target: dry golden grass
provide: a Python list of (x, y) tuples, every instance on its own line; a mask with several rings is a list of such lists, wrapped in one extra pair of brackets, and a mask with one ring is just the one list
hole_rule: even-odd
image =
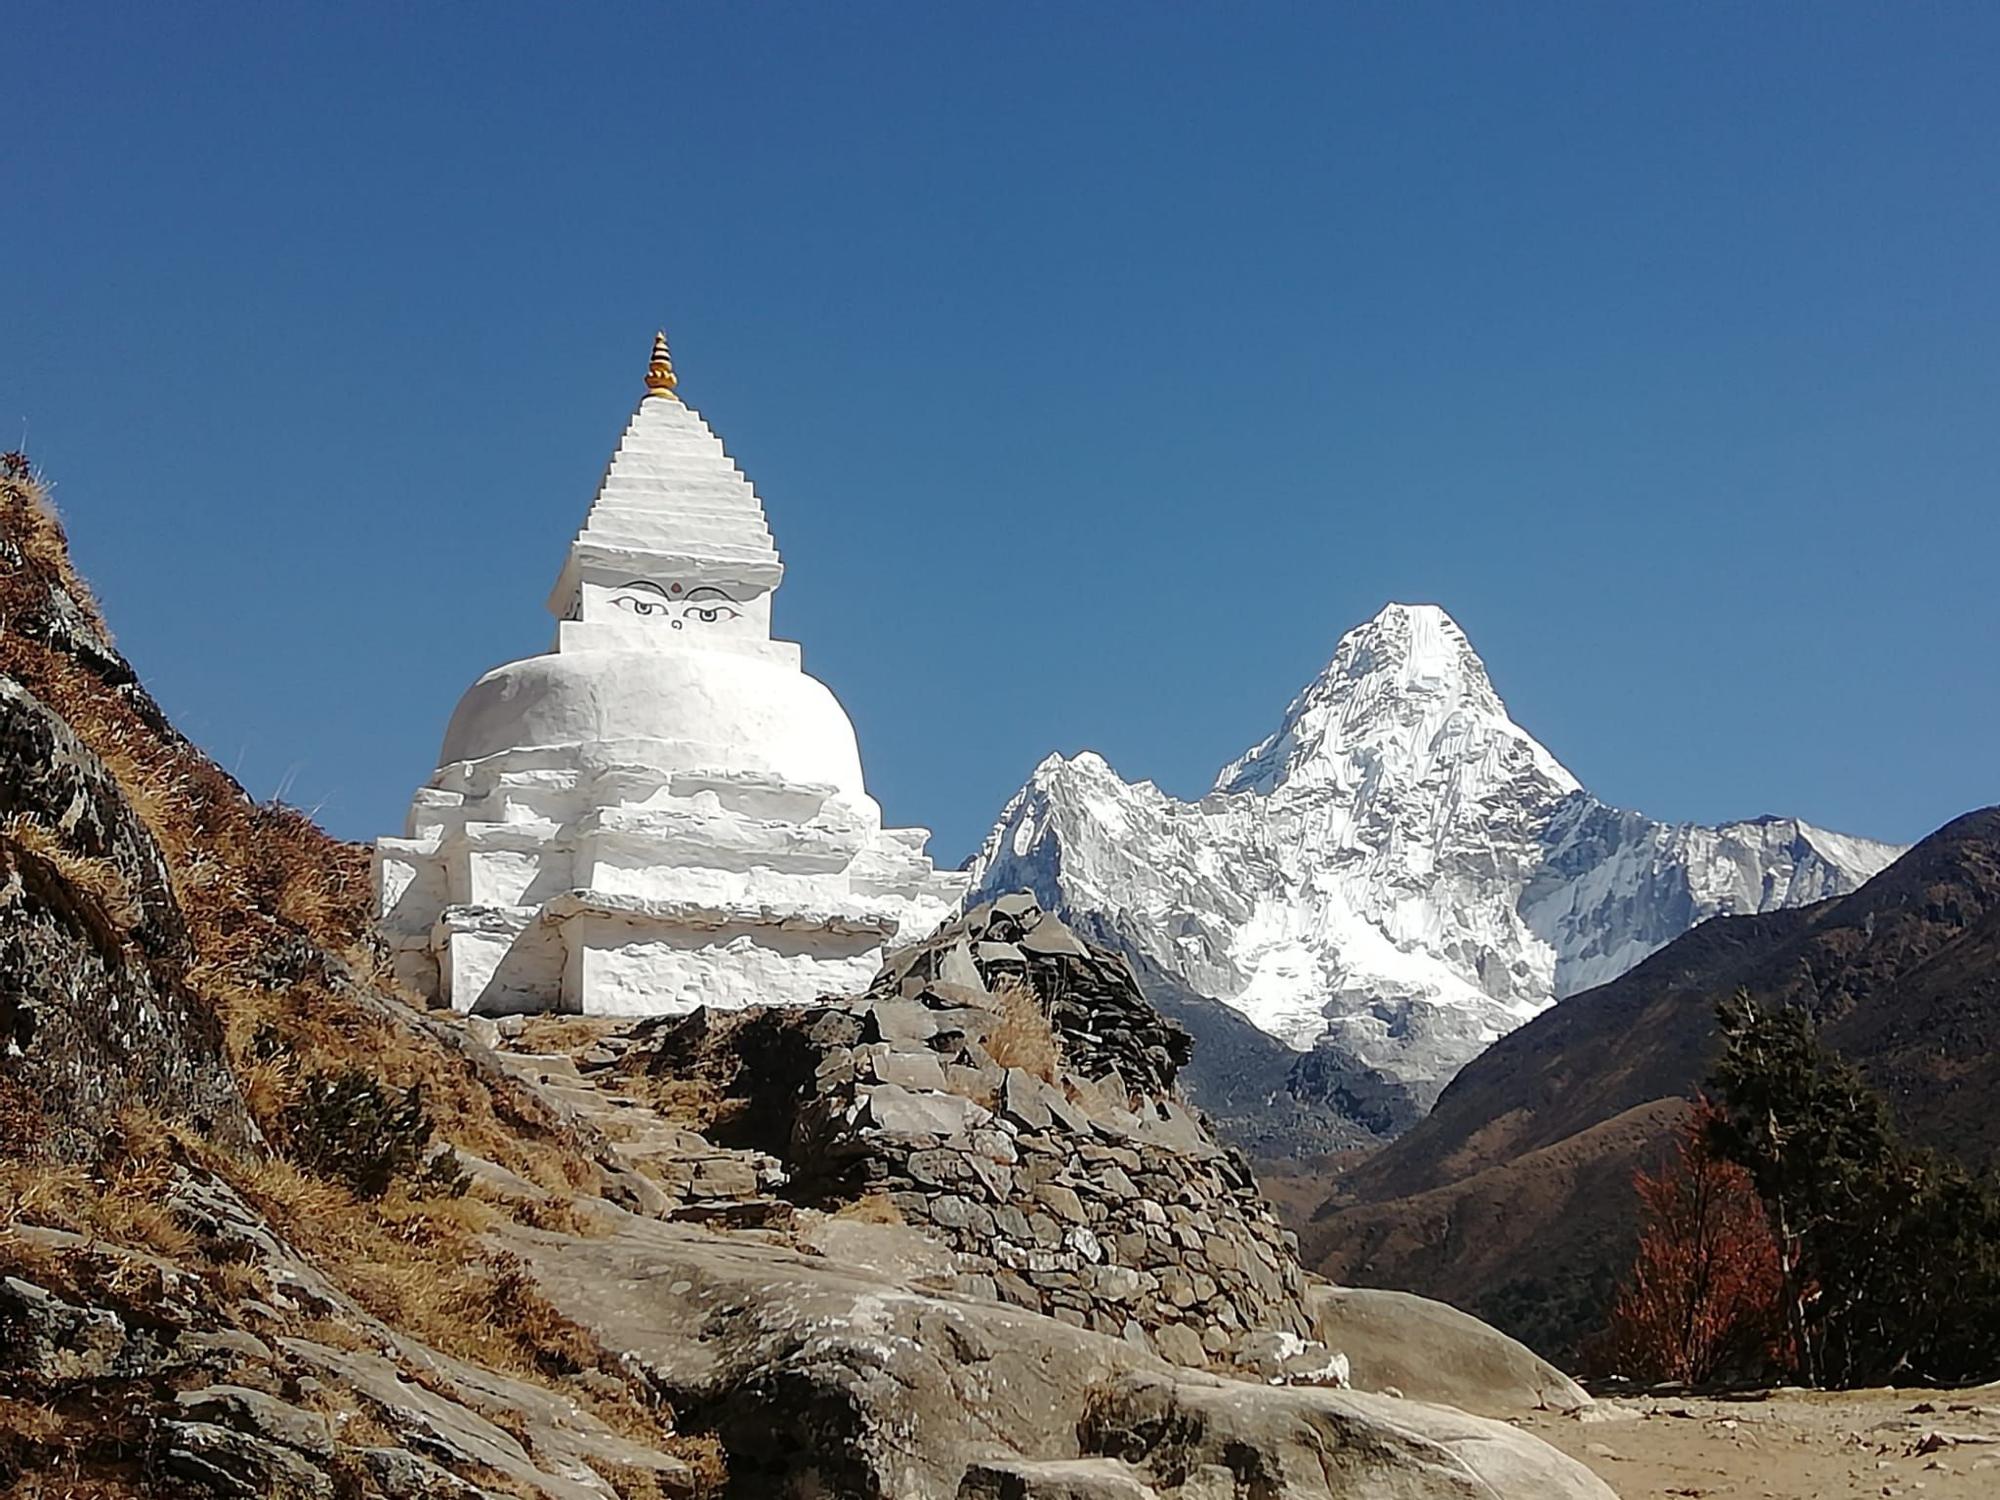
[[(703, 1495), (720, 1494), (727, 1476), (720, 1443), (713, 1436), (690, 1437), (683, 1436), (670, 1445), (670, 1451), (689, 1465), (695, 1476), (695, 1493)], [(681, 1493), (678, 1489), (668, 1489), (657, 1474), (647, 1470), (598, 1458), (587, 1458), (588, 1465), (614, 1489), (620, 1500), (677, 1500)]]
[(538, 1053), (578, 1055), (587, 1051), (604, 1037), (622, 1030), (630, 1023), (622, 1020), (568, 1015), (527, 1016), (517, 1050)]
[(1063, 1062), (1059, 1040), (1032, 987), (1026, 981), (1008, 976), (992, 987), (1001, 1019), (984, 1039), (985, 1049), (994, 1062), (1004, 1067), (1017, 1067), (1053, 1085), (1061, 1077)]
[(109, 925), (122, 934), (137, 924), (142, 915), (141, 905), (122, 872), (110, 861), (81, 853), (69, 847), (57, 833), (24, 814), (16, 814), (0, 822), (0, 842), (49, 867), (56, 877), (93, 900)]
[(651, 1108), (669, 1123), (704, 1134), (742, 1112), (744, 1101), (728, 1097), (713, 1079), (702, 1077), (676, 1077), (634, 1072), (621, 1080), (628, 1094)]
[(490, 1247), (483, 1235), (500, 1218), (497, 1207), (475, 1197), (422, 1197), (400, 1181), (379, 1199), (365, 1200), (279, 1160), (239, 1163), (232, 1184), (369, 1313), (437, 1349), (480, 1365), (546, 1383), (599, 1365), (596, 1342), (543, 1298), (517, 1259)]
[(515, 1222), (531, 1228), (582, 1238), (603, 1238), (614, 1232), (615, 1223), (609, 1214), (592, 1214), (581, 1208), (576, 1199), (552, 1193), (546, 1198), (525, 1201), (508, 1200), (506, 1211)]
[(55, 1228), (177, 1262), (194, 1256), (196, 1241), (162, 1204), (175, 1167), (170, 1148), (158, 1121), (144, 1111), (130, 1110), (122, 1118), (106, 1161), (91, 1170), (72, 1164), (15, 1159), (0, 1168), (0, 1231), (26, 1224)]
[[(464, 1198), (416, 1199), (399, 1188), (369, 1203), (281, 1162), (220, 1159), (242, 1196), (363, 1308), (395, 1329), (441, 1352), (563, 1393), (622, 1435), (701, 1465), (716, 1458), (700, 1440), (673, 1433), (637, 1396), (621, 1401), (568, 1379), (605, 1366), (596, 1340), (554, 1308), (516, 1257), (491, 1249), (482, 1236), (495, 1217), (488, 1206)], [(135, 1129), (130, 1146), (101, 1174), (61, 1165), (10, 1164), (0, 1205), (0, 1269), (72, 1297), (139, 1311), (162, 1304), (168, 1284), (155, 1255), (198, 1278), (214, 1300), (215, 1315), (245, 1296), (271, 1300), (257, 1270), (236, 1260), (207, 1260), (195, 1238), (152, 1205), (165, 1186), (153, 1135)], [(80, 1449), (90, 1441), (89, 1424), (20, 1403), (0, 1404), (0, 1480), (9, 1448), (38, 1463), (49, 1446)], [(312, 1404), (341, 1420), (343, 1443), (392, 1442), (363, 1400), (327, 1389)], [(347, 1350), (373, 1350), (377, 1343), (349, 1318), (300, 1313), (287, 1331)], [(18, 1232), (31, 1223), (92, 1237), (82, 1249), (54, 1249)], [(417, 1368), (405, 1373), (422, 1383), (443, 1382), (443, 1376)], [(192, 1152), (202, 1148), (167, 1131), (157, 1137)]]
[(246, 1106), (268, 1140), (284, 1141), (286, 1119), (308, 1078), (361, 1063), (384, 1084), (404, 1091), (418, 1085), (441, 1139), (494, 1162), (548, 1190), (565, 1193), (595, 1187), (603, 1178), (581, 1142), (525, 1091), (476, 1071), (467, 1057), (395, 1013), (359, 1009), (323, 977), (309, 975), (282, 992), (243, 981), (220, 965), (200, 964), (190, 975), (198, 990), (216, 1000), (224, 1021), (224, 1045)]
[(0, 1429), (21, 1440), (38, 1445), (52, 1444), (64, 1434), (67, 1424), (60, 1414), (44, 1404), (0, 1396)]
[(10, 1500), (144, 1500), (158, 1492), (141, 1464), (143, 1429), (129, 1414), (108, 1401), (79, 1409), (75, 1402), (63, 1408), (35, 1401), (0, 1396), (0, 1491)]
[(340, 1444), (356, 1447), (395, 1447), (403, 1441), (400, 1435), (378, 1417), (372, 1404), (353, 1389), (323, 1371), (318, 1375), (316, 1388), (300, 1392), (296, 1405), (326, 1417)]
[(886, 1192), (868, 1192), (836, 1209), (831, 1217), (861, 1223), (903, 1226), (908, 1222)]
[(62, 1257), (47, 1245), (21, 1233), (21, 1225), (32, 1223), (31, 1219), (17, 1218), (5, 1204), (0, 1204), (0, 1272), (44, 1286), (59, 1282), (63, 1277)]
[(44, 487), (36, 480), (23, 454), (0, 454), (0, 522), (16, 540), (29, 562), (53, 576), (96, 630), (109, 642), (112, 636), (94, 594), (75, 569), (60, 518)]

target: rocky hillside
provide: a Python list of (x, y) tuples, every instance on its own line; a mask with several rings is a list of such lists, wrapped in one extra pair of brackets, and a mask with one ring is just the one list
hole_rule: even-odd
[(1305, 1276), (1240, 1158), (1217, 1145), (1173, 1093), (1187, 1038), (1144, 1006), (1124, 964), (1021, 901), (996, 903), (887, 969), (868, 996), (628, 1028), (557, 1018), (496, 1024), (414, 1009), (377, 972), (361, 860), (292, 811), (258, 804), (172, 729), (112, 646), (24, 462), (7, 459), (0, 488), (0, 1109), (0, 1490), (30, 1497), (655, 1497), (665, 1495), (921, 1497), (1589, 1497), (1610, 1494), (1582, 1468), (1509, 1426), (1386, 1390), (1506, 1408), (1584, 1398), (1513, 1344), (1434, 1309), (1331, 1296)]
[(1662, 1141), (1706, 1076), (1714, 1054), (1714, 1001), (1742, 986), (1761, 999), (1804, 1005), (1822, 1020), (1827, 1042), (1858, 1063), (1889, 1099), (1908, 1134), (1983, 1169), (2000, 1158), (2000, 808), (1955, 819), (1851, 895), (1806, 908), (1720, 919), (1701, 925), (1613, 983), (1568, 999), (1513, 1033), (1461, 1072), (1424, 1123), (1344, 1177), (1306, 1234), (1308, 1262), (1332, 1276), (1441, 1295), (1553, 1350), (1570, 1349), (1601, 1313), (1605, 1292), (1632, 1248), (1630, 1170), (1656, 1159)]
[[(1195, 995), (1225, 1002), (1271, 1037), (1312, 1054), (1288, 1074), (1288, 1093), (1377, 1133), (1392, 1133), (1422, 1116), (1459, 1066), (1556, 999), (1607, 981), (1708, 916), (1792, 907), (1849, 891), (1895, 857), (1895, 848), (1772, 817), (1713, 828), (1665, 824), (1602, 804), (1508, 715), (1481, 661), (1458, 626), (1438, 607), (1393, 605), (1343, 638), (1327, 668), (1291, 703), (1276, 731), (1220, 771), (1209, 796), (1183, 803), (1147, 782), (1127, 783), (1096, 754), (1048, 758), (1006, 808), (973, 865), (976, 890), (988, 896), (1026, 887), (1049, 909), (1115, 943)], [(1197, 1058), (1195, 1092), (1221, 1097), (1244, 1083)]]

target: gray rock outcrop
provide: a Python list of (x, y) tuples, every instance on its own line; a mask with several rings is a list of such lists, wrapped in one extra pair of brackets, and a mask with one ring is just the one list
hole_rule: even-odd
[(1591, 1405), (1591, 1398), (1575, 1381), (1526, 1346), (1450, 1305), (1399, 1291), (1317, 1285), (1306, 1294), (1317, 1336), (1348, 1356), (1353, 1386), (1366, 1392), (1393, 1390), (1415, 1400), (1447, 1404), (1488, 1415), (1538, 1409), (1570, 1413)]
[(221, 1055), (219, 1027), (182, 984), (192, 951), (161, 852), (109, 772), (62, 720), (14, 679), (0, 676), (0, 872), (0, 976), (0, 1144), (70, 1160), (87, 1160), (108, 1123), (130, 1103), (196, 1116), (218, 1137), (243, 1139), (250, 1128)]

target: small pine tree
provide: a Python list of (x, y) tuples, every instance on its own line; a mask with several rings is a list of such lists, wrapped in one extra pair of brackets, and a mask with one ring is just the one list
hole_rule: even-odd
[(1656, 1172), (1636, 1171), (1633, 1180), (1641, 1211), (1640, 1239), (1632, 1268), (1613, 1300), (1610, 1325), (1601, 1356), (1620, 1372), (1642, 1380), (1705, 1384), (1728, 1372), (1759, 1372), (1770, 1361), (1784, 1322), (1781, 1303), (1784, 1286), (1778, 1243), (1749, 1172), (1716, 1152), (1710, 1136), (1721, 1115), (1704, 1100), (1679, 1132), (1671, 1158)]

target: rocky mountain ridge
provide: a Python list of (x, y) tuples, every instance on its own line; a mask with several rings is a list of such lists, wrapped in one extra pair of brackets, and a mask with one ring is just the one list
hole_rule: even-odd
[(1008, 805), (972, 863), (975, 899), (1019, 888), (1201, 994), (1223, 1002), (1290, 1047), (1314, 1054), (1292, 1086), (1332, 1093), (1343, 1112), (1390, 1132), (1421, 1116), (1460, 1066), (1558, 998), (1612, 978), (1710, 915), (1790, 907), (1849, 891), (1895, 857), (1895, 847), (1775, 817), (1713, 827), (1668, 824), (1601, 803), (1507, 713), (1470, 641), (1441, 608), (1393, 604), (1342, 639), (1328, 667), (1292, 701), (1275, 732), (1223, 768), (1206, 797), (1183, 803), (1148, 782), (1127, 783), (1096, 753), (1048, 757)]

